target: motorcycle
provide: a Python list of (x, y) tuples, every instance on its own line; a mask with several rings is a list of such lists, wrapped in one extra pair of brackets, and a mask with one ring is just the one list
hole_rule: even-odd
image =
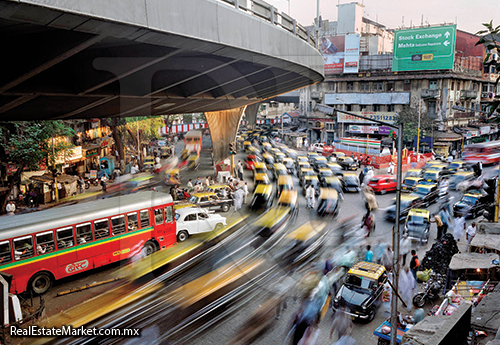
[(89, 189), (90, 188), (90, 184), (93, 184), (95, 186), (99, 186), (99, 182), (100, 182), (98, 178), (94, 179), (93, 178), (91, 179), (88, 178), (84, 180), (84, 183), (85, 189)]
[(444, 286), (445, 282), (443, 277), (440, 273), (435, 273), (431, 271), (430, 275), (430, 279), (424, 283), (424, 291), (419, 293), (415, 295), (412, 302), (415, 307), (421, 308), (425, 305), (427, 301), (432, 302), (438, 298)]

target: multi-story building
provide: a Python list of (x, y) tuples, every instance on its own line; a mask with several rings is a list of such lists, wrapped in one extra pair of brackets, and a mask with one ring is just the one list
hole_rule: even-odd
[[(404, 105), (409, 105), (418, 110), (421, 116), (426, 116), (434, 120), (435, 130), (433, 136), (436, 142), (452, 143), (447, 146), (449, 150), (460, 149), (463, 144), (474, 141), (495, 139), (498, 135), (496, 127), (481, 123), (485, 116), (481, 111), (486, 101), (491, 101), (498, 90), (492, 90), (496, 76), (488, 66), (486, 73), (483, 69), (484, 46), (474, 46), (479, 37), (461, 30), (456, 30), (453, 63), (449, 68), (424, 70), (398, 70), (393, 68), (393, 52), (395, 31), (362, 16), (362, 6), (358, 3), (338, 5), (338, 22), (322, 22), (320, 33), (320, 43), (326, 37), (335, 47), (324, 53), (326, 78), (324, 82), (301, 90), (299, 110), (303, 126), (309, 127), (309, 139), (313, 142), (318, 140), (329, 143), (340, 137), (359, 136), (368, 134), (375, 139), (382, 139), (390, 133), (386, 128), (364, 122), (354, 117), (342, 115), (334, 118), (326, 114), (331, 107), (355, 113), (374, 116), (392, 122), (396, 113), (402, 110)], [(335, 65), (335, 55), (346, 61), (349, 55), (347, 36), (359, 33), (359, 62), (355, 70), (347, 70), (347, 62), (344, 67)], [(345, 50), (342, 45), (344, 41), (338, 38), (345, 35)], [(339, 54), (343, 48), (343, 55)]]

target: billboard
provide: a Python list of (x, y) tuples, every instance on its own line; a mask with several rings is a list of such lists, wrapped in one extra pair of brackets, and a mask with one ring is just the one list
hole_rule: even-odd
[(323, 37), (320, 42), (324, 61), (324, 67), (325, 75), (328, 75), (344, 73), (358, 73), (359, 69), (359, 54), (360, 34), (352, 34), (350, 35), (341, 36)]
[(412, 71), (425, 70), (452, 69), (453, 67), (455, 49), (456, 25), (445, 26), (421, 28), (395, 31), (393, 61), (392, 71)]
[[(353, 111), (352, 114), (360, 115), (371, 119), (385, 122), (391, 124), (395, 123), (396, 117), (396, 113), (392, 112), (381, 112), (357, 111)], [(373, 122), (348, 114), (337, 112), (337, 122), (358, 123), (369, 124)]]

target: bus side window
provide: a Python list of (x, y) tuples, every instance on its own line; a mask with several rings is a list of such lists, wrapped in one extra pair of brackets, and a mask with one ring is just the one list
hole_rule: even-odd
[(79, 244), (83, 243), (90, 242), (93, 240), (92, 236), (92, 232), (91, 223), (89, 222), (90, 223), (81, 224), (76, 226), (76, 231), (77, 243)]
[(107, 219), (103, 219), (105, 220), (99, 220), (94, 222), (94, 237), (96, 240), (99, 239), (110, 236), (109, 235), (109, 224)]
[(60, 249), (74, 246), (74, 242), (73, 229), (72, 227), (68, 227), (66, 228), (57, 229), (56, 231), (57, 239), (57, 243), (58, 249)]
[(113, 235), (117, 235), (125, 232), (126, 230), (125, 222), (125, 218), (122, 214), (121, 216), (116, 216), (111, 218), (111, 222), (112, 230)]
[(169, 223), (173, 221), (173, 206), (167, 206), (169, 207), (165, 207), (166, 224), (167, 223)]
[(155, 224), (158, 225), (163, 223), (164, 219), (163, 209), (156, 209), (154, 210), (155, 220)]
[(54, 235), (53, 231), (47, 231), (47, 232), (36, 234), (35, 238), (36, 240), (36, 247), (37, 255), (39, 255), (51, 252), (55, 250), (55, 246)]
[(145, 228), (150, 226), (149, 214), (148, 210), (144, 210), (140, 211), (140, 220), (141, 228)]
[(138, 222), (137, 213), (133, 212), (135, 213), (131, 213), (127, 214), (127, 223), (128, 229), (129, 231), (133, 231), (138, 229)]
[(4, 242), (0, 242), (0, 264), (3, 264), (8, 263), (12, 261), (12, 257), (11, 253), (10, 242), (8, 241), (2, 241)]
[(33, 242), (32, 237), (30, 235), (19, 238), (13, 240), (14, 254), (15, 260), (18, 260), (26, 258), (33, 256), (34, 253), (33, 248)]

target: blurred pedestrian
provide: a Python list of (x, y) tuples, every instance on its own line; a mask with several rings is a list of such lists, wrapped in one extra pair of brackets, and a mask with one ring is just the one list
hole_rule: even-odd
[(407, 306), (409, 313), (411, 310), (413, 295), (413, 284), (412, 275), (408, 274), (409, 270), (406, 266), (403, 271), (400, 273), (398, 282), (399, 284), (399, 293), (401, 297)]
[(210, 179), (208, 175), (205, 180), (205, 187), (209, 187), (210, 185)]
[(410, 266), (411, 272), (413, 276), (415, 283), (415, 287), (416, 289), (416, 284), (417, 278), (416, 273), (420, 265), (419, 259), (417, 255), (415, 250), (411, 250), (411, 253), (412, 257), (410, 262)]
[(171, 187), (169, 193), (170, 191), (171, 198), (172, 196), (173, 201), (176, 201), (178, 198), (177, 193), (176, 191), (178, 186), (176, 185), (175, 185)]
[(470, 226), (467, 228), (466, 235), (466, 239), (469, 246), (468, 251), (470, 251), (471, 246), (470, 246), (472, 241), (475, 236), (477, 231), (476, 224), (475, 222), (472, 222)]
[(392, 160), (391, 160), (389, 164), (388, 171), (389, 174), (393, 175), (394, 173), (394, 164)]
[(378, 238), (377, 241), (376, 245), (375, 245), (373, 250), (374, 258), (374, 262), (378, 264), (382, 264), (381, 263), (382, 256), (387, 247), (387, 245), (386, 243), (382, 243), (382, 239)]
[(237, 167), (238, 178), (239, 180), (243, 180), (243, 163), (242, 165), (241, 160), (238, 160)]
[(306, 189), (307, 207), (308, 208), (313, 209), (315, 205), (315, 191), (313, 186), (312, 185), (310, 183)]
[(83, 193), (83, 192), (85, 188), (85, 184), (84, 180), (82, 176), (79, 176), (78, 180), (77, 181), (78, 192), (79, 194)]
[(244, 193), (242, 189), (238, 189), (233, 193), (234, 203), (234, 210), (237, 211), (241, 209), (243, 201), (244, 195)]
[(368, 245), (366, 247), (366, 253), (364, 259), (365, 262), (369, 262), (372, 263), (373, 261), (373, 251), (371, 251), (371, 247), (372, 246)]
[(406, 262), (406, 258), (411, 249), (411, 241), (408, 237), (408, 235), (409, 234), (405, 233), (402, 238), (400, 242), (400, 260), (402, 256), (403, 261), (402, 262), (402, 266), (405, 266)]
[(381, 259), (381, 264), (385, 267), (387, 271), (392, 271), (393, 265), (393, 255), (394, 255), (390, 245), (387, 245), (387, 247), (385, 251), (383, 253)]
[(339, 309), (334, 315), (334, 319), (332, 325), (330, 333), (330, 338), (331, 340), (335, 331), (340, 340), (344, 335), (349, 334), (354, 326), (352, 321), (350, 317), (348, 316), (344, 299), (340, 299), (339, 304), (340, 304)]
[(244, 196), (243, 203), (246, 204), (247, 200), (247, 195), (249, 194), (248, 187), (248, 182), (245, 182), (245, 183), (242, 188), (244, 192)]
[(462, 234), (466, 227), (465, 218), (463, 214), (459, 214), (457, 218), (455, 218), (454, 222), (454, 226), (453, 235), (456, 241), (459, 242)]
[(10, 200), (6, 206), (6, 211), (8, 215), (14, 215), (15, 213), (16, 207), (13, 201), (11, 199), (11, 202)]
[(443, 226), (444, 226), (440, 216), (437, 214), (433, 214), (433, 220), (429, 221), (432, 223), (436, 223), (437, 227), (437, 233), (436, 240), (440, 240), (443, 234)]
[(187, 184), (188, 191), (191, 192), (193, 191), (193, 184), (192, 179), (189, 179), (188, 183)]

